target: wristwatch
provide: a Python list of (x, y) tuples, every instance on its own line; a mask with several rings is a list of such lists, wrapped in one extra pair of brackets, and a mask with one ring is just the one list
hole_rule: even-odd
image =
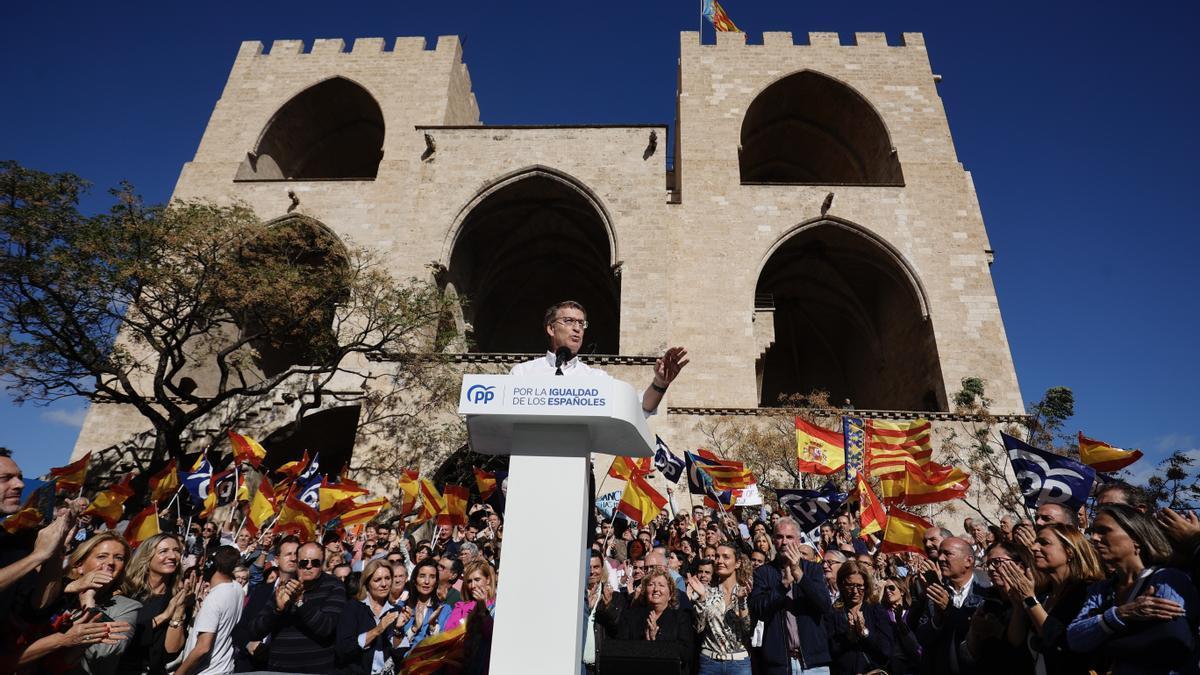
[(171, 619), (168, 624), (170, 628), (178, 628), (182, 626), (182, 620)]
[(1025, 609), (1032, 609), (1040, 604), (1039, 600), (1034, 596), (1024, 597), (1023, 602)]

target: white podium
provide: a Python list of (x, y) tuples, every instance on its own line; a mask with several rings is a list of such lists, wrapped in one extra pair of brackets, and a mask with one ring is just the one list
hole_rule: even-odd
[(483, 454), (511, 454), (490, 672), (494, 675), (524, 675), (532, 673), (572, 675), (580, 671), (583, 632), (585, 580), (587, 575), (586, 529), (591, 501), (588, 479), (590, 452), (630, 456), (652, 456), (654, 446), (636, 390), (627, 383), (606, 377), (522, 377), (503, 375), (466, 375), (461, 386), (459, 412), (465, 415), (472, 449)]

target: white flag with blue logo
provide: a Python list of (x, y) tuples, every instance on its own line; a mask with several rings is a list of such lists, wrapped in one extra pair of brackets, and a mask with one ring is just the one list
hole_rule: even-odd
[(820, 490), (786, 489), (775, 489), (779, 502), (800, 525), (803, 532), (815, 528), (825, 521), (844, 504), (848, 496), (837, 491), (836, 485), (828, 481)]
[(319, 472), (319, 453), (314, 455), (307, 467), (296, 480), (296, 484), (301, 490), (298, 497), (299, 500), (314, 509), (319, 509), (320, 503), (319, 491), (323, 477)]
[(1033, 508), (1048, 502), (1060, 503), (1075, 510), (1086, 503), (1096, 476), (1095, 470), (1074, 460), (1039, 449), (1006, 434), (1000, 433), (1010, 457), (1011, 464), (1027, 506)]

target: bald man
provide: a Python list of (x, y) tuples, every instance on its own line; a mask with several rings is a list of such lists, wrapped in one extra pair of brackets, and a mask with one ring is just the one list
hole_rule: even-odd
[(939, 544), (937, 563), (940, 582), (928, 585), (925, 594), (925, 607), (918, 621), (916, 635), (923, 648), (922, 671), (934, 675), (956, 675), (961, 672), (958, 646), (966, 637), (975, 609), (985, 601), (974, 580), (975, 566), (972, 544), (961, 538), (948, 536)]

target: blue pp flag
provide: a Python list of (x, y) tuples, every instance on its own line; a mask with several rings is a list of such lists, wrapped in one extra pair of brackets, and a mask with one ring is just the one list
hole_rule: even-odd
[(1071, 459), (1038, 449), (1014, 437), (1001, 433), (1004, 444), (1009, 454), (1014, 472), (1025, 500), (1026, 506), (1034, 508), (1048, 502), (1059, 503), (1075, 510), (1086, 503), (1096, 476), (1094, 469)]
[(838, 492), (835, 484), (829, 482), (819, 490), (789, 489), (775, 489), (779, 502), (800, 525), (803, 532), (817, 527), (828, 519), (847, 499), (847, 494)]
[(296, 483), (300, 490), (298, 499), (314, 509), (319, 509), (320, 502), (319, 491), (323, 477), (319, 472), (319, 453), (314, 455), (306, 469), (298, 476)]
[(685, 462), (671, 453), (669, 448), (666, 444), (660, 437), (656, 436), (656, 449), (654, 458), (655, 468), (671, 483), (678, 483), (679, 480), (685, 468)]
[(183, 480), (184, 485), (192, 499), (193, 504), (202, 505), (208, 496), (212, 477), (212, 466), (205, 456), (194, 471), (187, 472)]

